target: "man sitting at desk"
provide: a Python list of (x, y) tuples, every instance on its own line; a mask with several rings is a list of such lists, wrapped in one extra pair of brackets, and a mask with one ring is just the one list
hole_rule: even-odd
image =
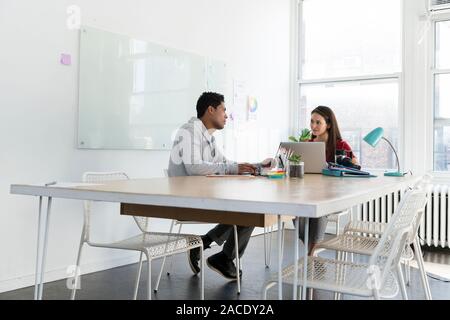
[[(227, 116), (223, 95), (211, 92), (204, 92), (198, 99), (196, 108), (197, 112), (197, 118), (193, 117), (179, 129), (176, 135), (170, 157), (168, 171), (169, 177), (178, 176), (204, 175), (213, 174), (227, 175), (238, 174), (255, 174), (256, 166), (248, 163), (238, 163), (230, 161), (224, 157), (218, 149), (213, 135), (214, 131), (223, 129), (226, 123)], [(235, 246), (233, 226), (220, 224), (201, 237), (205, 249), (210, 248), (210, 244), (214, 241), (219, 245), (225, 244), (222, 251), (208, 258), (207, 265), (213, 270), (230, 280), (236, 280), (236, 268), (233, 261), (235, 256)], [(237, 226), (239, 250), (239, 255), (242, 256), (248, 243), (254, 227)], [(200, 258), (200, 248), (190, 250), (188, 256), (189, 264), (195, 274), (200, 272), (199, 262)], [(271, 161), (264, 161), (265, 166), (269, 166)]]

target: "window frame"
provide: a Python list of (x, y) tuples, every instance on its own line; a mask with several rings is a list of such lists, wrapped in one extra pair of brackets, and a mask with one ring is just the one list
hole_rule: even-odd
[(299, 98), (301, 95), (302, 85), (319, 84), (327, 84), (347, 82), (358, 81), (383, 80), (396, 80), (398, 83), (398, 130), (399, 134), (397, 151), (399, 158), (401, 168), (404, 168), (405, 163), (404, 159), (405, 153), (405, 102), (405, 81), (404, 77), (405, 63), (405, 33), (404, 0), (401, 0), (400, 20), (401, 30), (401, 55), (400, 60), (401, 71), (388, 74), (379, 74), (345, 77), (335, 77), (320, 79), (303, 79), (302, 74), (302, 66), (303, 54), (302, 45), (300, 39), (302, 32), (303, 0), (297, 0), (297, 6), (295, 24), (296, 28), (295, 37), (295, 56), (294, 61), (296, 73), (295, 78), (295, 90), (293, 96), (295, 100), (293, 105), (294, 109), (292, 113), (293, 117), (291, 134), (296, 135), (301, 128), (300, 121), (300, 105)]
[[(436, 55), (437, 35), (436, 31), (438, 23), (444, 21), (450, 21), (450, 12), (446, 11), (442, 12), (434, 12), (429, 18), (430, 27), (429, 30), (428, 55), (429, 56), (428, 63), (428, 99), (429, 103), (428, 108), (430, 116), (429, 124), (431, 129), (428, 136), (427, 143), (429, 146), (427, 153), (429, 155), (427, 163), (428, 163), (428, 168), (433, 174), (433, 176), (450, 178), (450, 170), (446, 171), (441, 171), (435, 170), (434, 164), (435, 156), (435, 134), (434, 136), (435, 128), (436, 116), (435, 112), (436, 102), (435, 80), (437, 75), (444, 74), (450, 74), (450, 69), (440, 69), (436, 68)], [(450, 119), (448, 120), (438, 119), (439, 122), (447, 124), (450, 126)]]

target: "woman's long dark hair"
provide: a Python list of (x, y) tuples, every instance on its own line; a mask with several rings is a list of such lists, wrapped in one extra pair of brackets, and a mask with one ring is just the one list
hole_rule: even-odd
[[(326, 144), (326, 157), (328, 162), (334, 162), (336, 150), (336, 145), (337, 141), (342, 140), (341, 134), (338, 125), (334, 112), (328, 107), (324, 106), (319, 106), (313, 110), (310, 114), (316, 113), (322, 116), (326, 120), (326, 124), (330, 126), (327, 130), (328, 132), (328, 140)], [(312, 135), (312, 139), (316, 139), (316, 136)]]

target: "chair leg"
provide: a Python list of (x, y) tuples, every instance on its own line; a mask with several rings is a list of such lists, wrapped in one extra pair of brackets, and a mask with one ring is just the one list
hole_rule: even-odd
[(406, 271), (406, 284), (409, 286), (411, 282), (411, 271), (410, 260), (407, 260), (406, 263), (405, 267)]
[[(157, 280), (154, 291), (156, 293), (158, 291), (161, 278), (163, 271), (163, 270), (167, 256), (164, 256), (163, 259), (161, 266), (161, 267)], [(170, 275), (169, 271), (167, 274)]]
[[(340, 234), (340, 217), (338, 214), (337, 219), (337, 220), (335, 223), (336, 228), (335, 231), (336, 236), (339, 236)], [(335, 259), (337, 260), (341, 260), (342, 252), (338, 251), (336, 251), (335, 255)], [(341, 294), (337, 292), (335, 292), (334, 295), (334, 300), (340, 300), (341, 298)], [(351, 255), (352, 259), (353, 259), (352, 253)]]
[(284, 248), (285, 232), (285, 222), (282, 222), (281, 226), (281, 230), (278, 230), (279, 233), (280, 231), (282, 236), (281, 251), (282, 256), (284, 252)]
[(265, 287), (263, 289), (262, 298), (263, 300), (267, 300), (267, 293), (269, 289), (277, 284), (277, 282), (276, 281), (272, 281), (268, 283), (267, 283)]
[[(169, 265), (167, 273), (169, 276), (172, 271), (173, 259), (173, 258), (171, 255), (169, 258), (170, 263), (169, 261)], [(180, 223), (178, 230), (178, 235), (180, 234), (182, 226), (182, 223)]]
[(204, 281), (205, 263), (203, 246), (204, 245), (200, 246), (200, 255), (201, 267), (200, 274), (201, 272), (200, 278), (201, 276), (201, 297), (200, 295), (201, 300), (204, 300)]
[(151, 300), (152, 298), (152, 293), (151, 286), (152, 288), (151, 279), (151, 261), (150, 257), (148, 253), (146, 253), (147, 259), (148, 274), (147, 289), (147, 296), (148, 300)]
[[(161, 265), (160, 273), (158, 277), (158, 282), (156, 286), (155, 290), (158, 290), (159, 284), (159, 280), (161, 277), (162, 273), (164, 269), (166, 258), (165, 256)], [(171, 225), (169, 231), (169, 233), (173, 233), (172, 232), (174, 226), (175, 220), (172, 220)], [(169, 272), (168, 270), (167, 275), (170, 275), (170, 271)], [(169, 258), (170, 260), (170, 257)]]
[(399, 281), (401, 292), (403, 299), (404, 300), (408, 300), (407, 291), (406, 292), (406, 287), (403, 275), (401, 263), (399, 263), (396, 268), (397, 268), (397, 280)]
[[(167, 256), (164, 256), (163, 259), (160, 270), (157, 280), (154, 291), (156, 293), (158, 290), (160, 282), (164, 267)], [(165, 244), (164, 251), (166, 254), (167, 252), (167, 248), (170, 241), (170, 237), (169, 235)], [(172, 222), (171, 227), (169, 232), (170, 234), (173, 226), (174, 220), (172, 220)], [(169, 258), (173, 259), (172, 255), (171, 257), (170, 255)], [(169, 275), (170, 275), (169, 271), (168, 274)]]
[[(271, 227), (267, 227), (267, 231), (266, 232), (266, 227), (264, 227), (264, 251), (265, 263), (265, 267), (268, 268), (270, 267), (271, 259), (272, 236), (273, 234), (273, 226), (269, 226)], [(267, 232), (269, 232), (269, 236), (267, 236)]]
[(401, 261), (400, 265), (402, 266), (404, 270), (402, 270), (403, 272), (405, 285), (409, 286), (408, 279), (407, 261), (408, 260), (403, 261), (403, 262), (400, 260)]
[(73, 300), (75, 299), (76, 291), (79, 285), (81, 274), (78, 274), (78, 272), (80, 264), (82, 251), (84, 243), (84, 239), (85, 235), (84, 230), (83, 230), (80, 241), (77, 257), (76, 266), (75, 270), (74, 279), (72, 283), (72, 290), (70, 299)]
[(236, 224), (235, 226), (234, 224), (234, 229), (235, 247), (236, 267), (236, 273), (238, 289), (237, 293), (240, 294), (240, 279), (239, 270), (240, 266), (239, 251), (237, 228)]
[(138, 292), (140, 279), (142, 268), (143, 256), (143, 252), (140, 253), (140, 258), (138, 270), (136, 278), (134, 291), (133, 300), (136, 300)]
[(266, 232), (267, 228), (265, 226), (264, 228), (264, 259), (266, 268), (268, 268), (268, 260), (267, 247), (268, 247), (267, 240), (267, 235), (266, 237), (267, 230)]
[(422, 285), (425, 292), (426, 298), (428, 300), (432, 300), (432, 297), (430, 288), (426, 272), (424, 267), (424, 263), (423, 259), (422, 252), (419, 241), (417, 236), (416, 236), (413, 243), (414, 247), (415, 256), (418, 264), (420, 273), (421, 275)]
[[(336, 260), (341, 261), (342, 261), (345, 254), (344, 252), (340, 251), (336, 251)], [(342, 294), (338, 292), (335, 292), (334, 295), (334, 300), (341, 300), (342, 296)], [(336, 281), (339, 281), (339, 278), (342, 277), (341, 272), (340, 270), (337, 270), (336, 275)]]
[(311, 288), (306, 289), (308, 290), (308, 300), (313, 300), (313, 289)]
[(268, 267), (270, 267), (271, 259), (272, 246), (273, 234), (273, 228), (274, 230), (273, 224), (270, 228), (269, 244), (268, 255)]

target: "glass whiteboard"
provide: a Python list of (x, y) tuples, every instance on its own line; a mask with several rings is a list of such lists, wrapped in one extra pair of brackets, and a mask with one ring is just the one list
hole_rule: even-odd
[(178, 128), (196, 114), (196, 101), (203, 91), (214, 91), (226, 93), (226, 63), (179, 50), (89, 27), (83, 27), (80, 31), (79, 119), (78, 124), (78, 147), (89, 149), (170, 149), (172, 145), (172, 136)]

